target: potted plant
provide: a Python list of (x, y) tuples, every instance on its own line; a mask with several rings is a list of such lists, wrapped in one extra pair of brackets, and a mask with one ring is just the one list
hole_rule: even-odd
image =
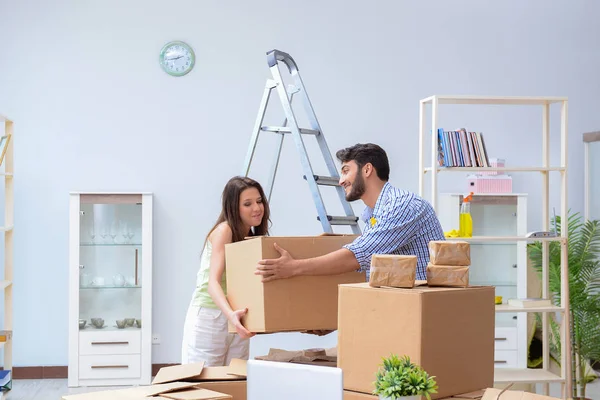
[[(586, 399), (586, 384), (597, 378), (591, 369), (590, 361), (600, 359), (600, 290), (600, 221), (596, 220), (584, 221), (579, 213), (568, 215), (568, 270), (569, 286), (571, 349), (571, 358), (573, 383), (573, 391), (572, 395), (574, 399)], [(560, 305), (561, 283), (561, 272), (560, 265), (561, 251), (559, 242), (550, 242), (549, 247), (549, 287), (554, 305)], [(551, 359), (560, 365), (561, 348), (559, 323), (551, 314), (549, 339), (550, 341)], [(540, 275), (542, 271), (542, 245), (538, 241), (528, 245), (529, 257), (533, 267)], [(560, 217), (556, 217), (552, 222), (559, 235), (561, 226)], [(540, 323), (541, 319), (538, 315), (535, 322)]]
[(399, 399), (408, 400), (418, 400), (423, 396), (431, 400), (431, 393), (437, 393), (437, 385), (433, 375), (431, 376), (419, 366), (411, 362), (410, 358), (406, 355), (401, 358), (393, 354), (387, 358), (383, 358), (383, 362), (376, 374), (375, 389), (372, 393), (378, 395), (380, 400), (395, 400)]

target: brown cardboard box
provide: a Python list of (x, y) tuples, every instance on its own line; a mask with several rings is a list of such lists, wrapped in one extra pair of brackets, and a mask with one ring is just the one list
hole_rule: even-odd
[(557, 398), (520, 391), (513, 391), (509, 390), (502, 392), (502, 390), (495, 388), (489, 388), (485, 390), (483, 397), (482, 396), (481, 400), (557, 400)]
[(152, 385), (125, 389), (93, 392), (84, 394), (63, 396), (62, 400), (146, 400), (153, 397), (177, 400), (219, 400), (223, 399), (240, 400), (246, 400), (246, 360), (233, 359), (228, 367), (205, 367), (203, 362), (161, 368), (153, 380)]
[[(227, 296), (233, 309), (248, 308), (248, 312), (242, 320), (243, 325), (251, 332), (264, 333), (287, 331), (318, 330), (337, 330), (338, 284), (366, 282), (365, 273), (352, 272), (331, 276), (301, 276), (269, 282), (262, 284), (260, 275), (254, 275), (259, 260), (270, 258), (277, 258), (281, 255), (274, 249), (274, 242), (286, 250), (296, 259), (303, 259), (327, 254), (339, 249), (345, 244), (350, 243), (357, 236), (351, 235), (330, 235), (326, 236), (288, 237), (258, 237), (226, 245), (226, 266)], [(236, 332), (230, 324), (229, 332)]]
[(61, 400), (146, 400), (154, 397), (187, 400), (212, 400), (233, 399), (230, 395), (220, 393), (205, 389), (201, 390), (194, 388), (195, 384), (187, 382), (173, 382), (171, 383), (115, 390), (110, 390), (63, 396)]
[(429, 373), (435, 376), (439, 387), (437, 394), (432, 395), (432, 399), (447, 397), (456, 394), (469, 392), (493, 385), (494, 367), (494, 336), (495, 312), (493, 287), (437, 288), (418, 286), (412, 289), (388, 288), (372, 288), (366, 283), (339, 286), (338, 367), (342, 368), (344, 376), (344, 389), (372, 394), (375, 375), (383, 359), (393, 353), (399, 356), (408, 355), (412, 361), (420, 365)]
[(344, 390), (343, 396), (343, 400), (375, 400), (379, 399), (379, 397), (375, 395), (371, 395), (363, 393)]
[[(472, 392), (456, 395), (442, 399), (440, 400), (554, 400), (557, 398), (544, 396), (517, 390), (504, 390), (496, 388), (488, 388)], [(507, 387), (514, 387), (514, 384), (511, 384)]]

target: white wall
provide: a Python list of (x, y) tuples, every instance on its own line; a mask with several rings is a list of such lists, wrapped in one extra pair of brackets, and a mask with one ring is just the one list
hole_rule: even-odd
[[(277, 47), (295, 57), (332, 151), (357, 142), (374, 141), (388, 150), (392, 165), (392, 183), (411, 190), (417, 190), (418, 100), (433, 94), (548, 95), (569, 96), (569, 198), (572, 209), (583, 210), (582, 133), (600, 127), (597, 95), (600, 88), (599, 3), (593, 0), (564, 2), (543, 0), (488, 2), (462, 0), (417, 2), (413, 1), (227, 1), (108, 1), (0, 1), (0, 112), (15, 120), (15, 206), (14, 364), (19, 365), (67, 365), (67, 332), (68, 192), (74, 190), (104, 190), (151, 191), (155, 193), (155, 252), (154, 331), (162, 335), (162, 344), (154, 347), (154, 363), (178, 362), (183, 318), (193, 289), (201, 243), (219, 209), (219, 195), (227, 178), (240, 172), (268, 70), (264, 52)], [(447, 129), (462, 127), (484, 132), (490, 155), (505, 157), (509, 165), (533, 165), (542, 162), (536, 142), (541, 136), (541, 109), (467, 108), (443, 109), (439, 123)], [(287, 142), (273, 198), (273, 235), (321, 233), (293, 146)], [(172, 78), (158, 68), (158, 53), (166, 41), (185, 40), (196, 50), (197, 67), (185, 78)], [(252, 354), (263, 353), (270, 345), (291, 348), (335, 345), (335, 337), (317, 338), (291, 334), (262, 337), (253, 341)], [(541, 180), (535, 175), (515, 175), (515, 191), (531, 193), (531, 227), (540, 223), (536, 202)], [(462, 175), (441, 184), (442, 190), (464, 190)], [(557, 114), (553, 115), (553, 145), (557, 144)], [(270, 162), (268, 147), (261, 154), (261, 162)]]

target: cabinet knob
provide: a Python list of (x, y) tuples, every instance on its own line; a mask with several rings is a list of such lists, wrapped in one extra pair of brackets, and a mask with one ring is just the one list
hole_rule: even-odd
[(513, 266), (512, 267), (516, 269), (517, 267), (518, 269), (518, 265), (517, 264), (513, 264)]
[(85, 268), (84, 265), (79, 265), (79, 269), (84, 269)]

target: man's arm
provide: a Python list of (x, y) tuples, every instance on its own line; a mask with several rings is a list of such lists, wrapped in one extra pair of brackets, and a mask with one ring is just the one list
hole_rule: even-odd
[(334, 275), (358, 270), (360, 266), (352, 251), (344, 248), (335, 251), (322, 256), (306, 259), (293, 259), (286, 250), (280, 247), (275, 242), (274, 247), (282, 256), (276, 259), (266, 259), (260, 261), (255, 274), (263, 276), (262, 282), (266, 282), (277, 279), (287, 278), (299, 275)]

